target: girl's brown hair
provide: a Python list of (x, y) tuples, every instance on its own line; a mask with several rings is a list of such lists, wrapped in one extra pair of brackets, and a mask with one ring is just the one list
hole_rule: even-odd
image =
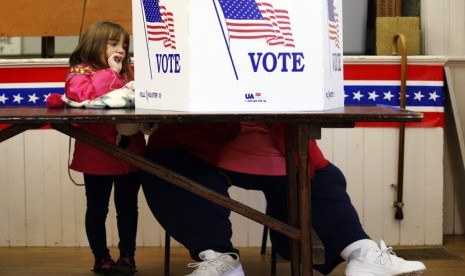
[(102, 60), (102, 55), (105, 55), (107, 44), (109, 40), (119, 40), (122, 36), (124, 42), (125, 56), (122, 62), (122, 68), (120, 74), (132, 78), (133, 74), (130, 65), (131, 62), (129, 52), (130, 35), (129, 35), (128, 31), (118, 24), (106, 21), (101, 21), (93, 24), (87, 29), (75, 50), (71, 53), (69, 61), (70, 66), (75, 66), (83, 63), (97, 69), (104, 69), (109, 67), (106, 60)]

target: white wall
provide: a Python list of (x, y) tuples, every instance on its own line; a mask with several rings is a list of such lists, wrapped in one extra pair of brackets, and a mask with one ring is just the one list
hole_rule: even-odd
[[(455, 117), (459, 119), (458, 123), (463, 131), (465, 127), (465, 15), (465, 1), (461, 0), (421, 0), (422, 25), (424, 44), (424, 50), (427, 55), (442, 55), (450, 57), (449, 66), (451, 70), (451, 83), (448, 85), (452, 88), (454, 95), (448, 98), (455, 98), (457, 109), (452, 111), (449, 107), (446, 125), (444, 172), (444, 234), (459, 234), (464, 233), (465, 217), (465, 201), (463, 200), (465, 193), (465, 176), (462, 151), (457, 140), (457, 135), (453, 119)], [(463, 136), (465, 133), (460, 132)]]
[[(406, 135), (406, 164), (404, 200), (406, 204), (404, 210), (405, 220), (395, 221), (393, 203), (395, 191), (391, 186), (395, 182), (397, 158), (397, 130), (390, 128), (372, 129), (357, 128), (353, 129), (324, 129), (321, 145), (328, 158), (334, 161), (346, 174), (349, 185), (349, 190), (366, 230), (376, 239), (383, 238), (391, 244), (440, 244), (442, 240), (441, 220), (442, 220), (441, 200), (435, 200), (442, 198), (442, 175), (441, 164), (443, 132), (441, 128), (427, 129), (408, 129)], [(87, 246), (87, 241), (83, 225), (85, 208), (84, 188), (74, 185), (69, 179), (67, 167), (69, 152), (69, 138), (53, 130), (30, 130), (0, 144), (0, 165), (2, 169), (0, 201), (0, 219), (2, 223), (0, 230), (0, 246)], [(138, 246), (163, 245), (164, 231), (159, 227), (146, 205), (142, 192), (140, 198), (140, 220), (138, 240)], [(234, 235), (234, 243), (238, 246), (259, 246), (263, 226), (233, 213)], [(264, 211), (265, 203), (262, 194), (258, 192), (249, 192), (235, 188), (231, 190), (232, 197)], [(114, 246), (118, 243), (113, 206), (107, 224), (109, 229), (108, 239)], [(73, 172), (72, 177), (82, 183), (82, 176)]]

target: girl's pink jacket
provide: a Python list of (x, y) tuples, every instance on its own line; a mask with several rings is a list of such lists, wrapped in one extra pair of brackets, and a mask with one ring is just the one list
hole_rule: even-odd
[[(78, 102), (86, 100), (92, 100), (109, 92), (112, 90), (120, 88), (125, 85), (127, 81), (118, 74), (109, 69), (105, 69), (96, 71), (85, 64), (70, 68), (65, 85), (65, 92), (68, 99)], [(77, 140), (76, 139), (72, 163), (71, 162), (70, 168), (77, 171), (89, 174), (106, 175), (118, 175), (130, 173), (138, 170), (134, 166), (113, 157), (95, 148)], [(97, 136), (115, 145), (118, 133), (117, 133), (115, 124), (78, 124), (80, 128)], [(145, 154), (145, 137), (140, 131), (137, 134), (130, 136), (130, 143), (127, 149), (139, 155)]]

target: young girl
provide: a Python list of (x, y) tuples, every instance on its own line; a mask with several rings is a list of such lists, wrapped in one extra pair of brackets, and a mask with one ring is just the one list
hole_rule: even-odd
[[(85, 223), (88, 240), (95, 259), (93, 271), (98, 274), (112, 274), (121, 273), (125, 275), (133, 275), (136, 271), (136, 265), (134, 260), (138, 214), (137, 198), (140, 186), (138, 173), (136, 168), (80, 141), (76, 141), (73, 158), (70, 168), (83, 173), (86, 192), (87, 204)], [(66, 98), (77, 103), (97, 98), (123, 86), (133, 78), (128, 51), (130, 37), (127, 31), (119, 25), (109, 22), (97, 22), (90, 26), (83, 36), (79, 44), (70, 56), (70, 70), (67, 76), (65, 87)], [(109, 142), (118, 144), (137, 154), (143, 155), (145, 150), (145, 142), (144, 135), (140, 132), (130, 136), (119, 136), (114, 124), (80, 124), (79, 127)], [(111, 257), (107, 246), (105, 222), (108, 212), (110, 195), (113, 185), (119, 238), (119, 259), (115, 262)], [(124, 137), (126, 141), (120, 141), (119, 137)]]

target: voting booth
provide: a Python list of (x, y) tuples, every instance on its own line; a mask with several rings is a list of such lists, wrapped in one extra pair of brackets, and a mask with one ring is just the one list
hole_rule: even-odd
[(133, 0), (133, 25), (136, 96), (136, 108), (147, 109), (200, 112), (205, 111), (231, 112), (242, 111), (307, 111), (331, 109), (344, 106), (343, 73), (342, 0), (268, 0), (264, 2), (253, 0), (218, 0), (208, 1), (186, 0)]

